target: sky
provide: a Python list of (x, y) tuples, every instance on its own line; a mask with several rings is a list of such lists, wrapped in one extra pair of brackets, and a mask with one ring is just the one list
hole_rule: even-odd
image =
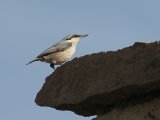
[(143, 42), (152, 42), (160, 39), (160, 0), (92, 0), (16, 0), (0, 0), (0, 55), (0, 96), (0, 120), (45, 120), (89, 120), (93, 117), (83, 117), (75, 114), (69, 111), (60, 111), (47, 107), (40, 107), (36, 105), (34, 101), (37, 93), (41, 88), (45, 81), (45, 77), (51, 74), (53, 71), (48, 64), (39, 62), (26, 66), (26, 63), (44, 50), (63, 38), (65, 36), (72, 33), (81, 34), (88, 34), (89, 36), (79, 42), (76, 53), (75, 53), (74, 57), (79, 57), (88, 54), (97, 53), (103, 51), (114, 51), (129, 46), (138, 41)]

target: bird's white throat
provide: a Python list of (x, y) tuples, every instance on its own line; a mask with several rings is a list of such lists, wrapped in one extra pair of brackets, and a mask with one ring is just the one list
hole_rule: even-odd
[(73, 38), (69, 41), (74, 45), (77, 45), (78, 41), (79, 43), (80, 38)]

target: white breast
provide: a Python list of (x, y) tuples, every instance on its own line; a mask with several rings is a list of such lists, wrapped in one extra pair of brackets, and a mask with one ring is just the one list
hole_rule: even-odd
[(51, 54), (45, 57), (45, 61), (48, 63), (61, 64), (65, 62), (72, 57), (72, 56), (75, 52), (77, 44), (79, 40), (79, 38), (75, 38), (71, 39), (70, 41), (67, 41), (72, 43), (72, 46), (64, 51), (59, 52)]
[(70, 58), (71, 58), (74, 53), (75, 53), (76, 47), (77, 46), (73, 46), (68, 49), (64, 51), (51, 54), (47, 56), (46, 57), (46, 62), (51, 63), (57, 64), (61, 64), (66, 61)]

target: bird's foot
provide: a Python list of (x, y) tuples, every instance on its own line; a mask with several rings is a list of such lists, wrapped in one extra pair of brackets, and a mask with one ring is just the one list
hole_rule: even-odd
[(50, 65), (51, 69), (52, 67), (55, 71), (55, 66), (52, 62)]

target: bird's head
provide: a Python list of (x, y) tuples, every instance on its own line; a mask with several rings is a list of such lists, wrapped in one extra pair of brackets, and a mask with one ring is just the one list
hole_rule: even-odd
[(87, 34), (83, 35), (71, 34), (73, 35), (68, 35), (62, 40), (69, 41), (67, 40), (74, 42), (74, 41), (77, 42), (82, 38), (89, 36)]

